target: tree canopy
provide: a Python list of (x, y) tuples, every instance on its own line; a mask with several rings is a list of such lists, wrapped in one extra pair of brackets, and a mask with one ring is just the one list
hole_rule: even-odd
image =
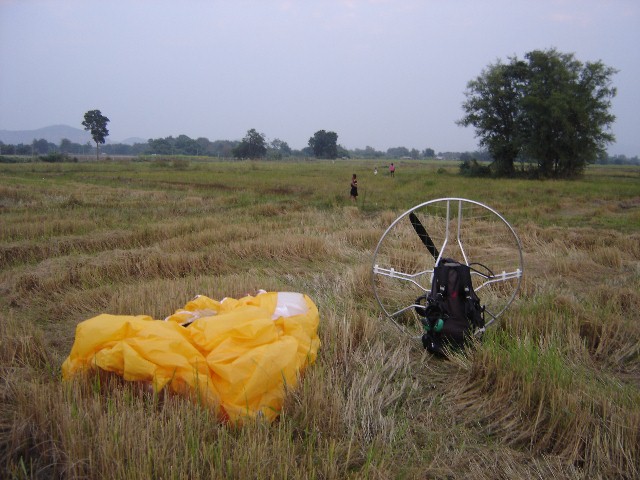
[(331, 131), (319, 130), (309, 139), (308, 144), (317, 158), (335, 159), (338, 155), (338, 148), (337, 141), (338, 137), (337, 133)]
[(615, 118), (610, 112), (611, 100), (616, 94), (616, 90), (611, 84), (611, 78), (617, 71), (599, 62), (582, 64), (571, 54), (560, 53), (555, 48), (543, 51), (537, 50), (525, 54), (524, 61), (512, 56), (507, 63), (498, 62), (487, 67), (478, 77), (467, 84), (466, 99), (463, 105), (465, 116), (456, 123), (465, 126), (474, 126), (481, 146), (486, 147), (494, 159), (493, 171), (500, 176), (514, 174), (516, 158), (533, 161), (538, 174), (548, 177), (569, 177), (581, 174), (587, 164), (595, 162), (599, 156), (605, 155), (605, 145), (615, 140), (609, 129)]
[(268, 157), (275, 159), (279, 159), (291, 156), (292, 150), (286, 142), (277, 138), (276, 138), (270, 142), (268, 149)]
[(92, 137), (96, 145), (96, 158), (99, 159), (99, 144), (104, 144), (109, 133), (107, 128), (107, 124), (110, 120), (105, 116), (102, 115), (100, 110), (90, 110), (85, 113), (82, 124), (85, 130), (90, 131)]
[(233, 150), (234, 157), (239, 158), (261, 158), (265, 156), (267, 151), (265, 135), (256, 131), (255, 129), (250, 129), (240, 143)]

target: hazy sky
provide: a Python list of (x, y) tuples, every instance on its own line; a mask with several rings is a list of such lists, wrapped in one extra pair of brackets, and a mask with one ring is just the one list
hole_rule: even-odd
[(110, 141), (118, 141), (130, 137), (155, 138), (183, 134), (196, 138), (239, 140), (253, 127), (270, 139), (279, 138), (294, 148), (303, 148), (318, 129), (338, 132), (338, 142), (349, 149), (371, 146), (380, 150), (398, 146), (439, 151), (464, 151), (478, 148), (473, 129), (458, 126), (466, 84), (491, 63), (534, 50), (554, 47), (583, 61), (600, 61), (619, 70), (613, 80), (619, 92), (613, 103), (615, 144), (608, 149), (611, 154), (640, 155), (640, 0), (239, 0), (229, 1), (181, 0), (0, 0), (0, 129), (23, 131), (61, 123), (79, 128), (86, 110), (98, 109), (109, 118)]

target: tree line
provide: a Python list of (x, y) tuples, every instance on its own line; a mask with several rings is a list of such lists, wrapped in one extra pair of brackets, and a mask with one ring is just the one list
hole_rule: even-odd
[[(186, 135), (153, 139), (135, 145), (109, 144), (102, 146), (103, 154), (122, 155), (175, 155), (281, 159), (286, 157), (347, 158), (442, 158), (462, 160), (461, 173), (472, 175), (512, 176), (521, 172), (543, 177), (568, 178), (581, 174), (589, 163), (637, 163), (637, 156), (630, 159), (624, 156), (608, 157), (605, 147), (616, 139), (609, 129), (616, 118), (610, 111), (611, 103), (617, 92), (610, 79), (617, 71), (601, 62), (580, 62), (572, 55), (550, 49), (529, 51), (522, 59), (510, 57), (506, 63), (499, 60), (485, 68), (478, 77), (468, 82), (463, 105), (464, 115), (457, 123), (462, 126), (473, 126), (482, 150), (473, 154), (465, 152), (456, 156), (450, 152), (436, 154), (430, 147), (422, 150), (394, 147), (382, 152), (369, 146), (350, 151), (338, 144), (338, 133), (319, 129), (308, 139), (308, 146), (300, 150), (291, 149), (286, 142), (277, 138), (268, 142), (265, 135), (252, 128), (241, 141), (218, 140), (212, 142), (203, 137), (192, 139)], [(0, 145), (0, 154), (17, 155), (51, 154), (52, 150), (61, 155), (82, 154), (92, 146), (75, 144), (64, 138), (58, 147), (42, 139), (34, 140), (31, 145)], [(96, 146), (95, 152), (98, 159), (100, 146), (106, 142), (108, 119), (97, 109), (85, 113), (82, 125), (90, 132)]]
[[(242, 140), (219, 140), (211, 141), (204, 137), (193, 139), (186, 135), (170, 136), (162, 138), (150, 139), (146, 142), (130, 144), (116, 143), (106, 143), (100, 146), (100, 152), (105, 155), (138, 156), (142, 155), (193, 156), (228, 158), (255, 158), (280, 159), (292, 157), (315, 158), (374, 158), (415, 159), (434, 158), (440, 155), (430, 148), (420, 150), (403, 147), (393, 147), (386, 150), (377, 150), (370, 146), (350, 150), (337, 143), (338, 136), (335, 132), (317, 131), (310, 140), (312, 144), (302, 149), (293, 149), (283, 140), (276, 138), (269, 141), (264, 134), (258, 132), (254, 129), (250, 129)], [(35, 156), (53, 154), (53, 153), (72, 156), (84, 156), (96, 154), (96, 146), (88, 142), (81, 144), (63, 138), (59, 144), (42, 139), (34, 139), (31, 144), (5, 144), (0, 141), (0, 155)], [(443, 158), (452, 159), (458, 158), (461, 153), (451, 152), (442, 152)]]
[[(191, 139), (185, 135), (174, 137), (170, 136), (132, 145), (119, 143), (102, 145), (100, 151), (106, 156), (139, 156), (152, 155), (199, 156), (219, 158), (232, 158), (234, 150), (241, 142), (228, 140), (211, 141), (202, 137)], [(420, 150), (403, 147), (392, 147), (385, 150), (377, 150), (369, 145), (364, 148), (346, 149), (338, 145), (340, 157), (366, 159), (410, 159), (414, 160), (435, 159), (466, 162), (471, 165), (474, 160), (485, 167), (493, 161), (491, 154), (486, 150), (458, 152), (454, 151), (436, 151), (431, 148)], [(87, 156), (96, 155), (95, 146), (89, 143), (81, 144), (63, 138), (58, 144), (42, 139), (34, 139), (31, 144), (5, 144), (0, 141), (0, 155), (39, 157), (52, 161), (66, 161), (76, 156)], [(266, 153), (263, 158), (274, 160), (289, 158), (315, 158), (313, 150), (309, 147), (300, 150), (292, 149), (284, 141), (277, 139), (265, 143)], [(613, 155), (606, 154), (598, 158), (595, 163), (617, 165), (640, 165), (639, 156)], [(199, 146), (194, 149), (193, 142)]]

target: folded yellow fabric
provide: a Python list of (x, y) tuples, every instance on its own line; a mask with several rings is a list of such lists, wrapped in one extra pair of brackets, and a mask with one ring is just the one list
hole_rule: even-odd
[(63, 379), (68, 380), (78, 373), (88, 369), (100, 369), (118, 374), (126, 380), (149, 382), (157, 392), (164, 388), (206, 403), (215, 409), (220, 419), (241, 422), (244, 418), (261, 416), (271, 421), (278, 416), (284, 400), (285, 388), (296, 387), (299, 372), (315, 361), (320, 343), (317, 333), (319, 318), (317, 307), (309, 297), (300, 293), (288, 292), (264, 292), (254, 296), (216, 301), (204, 296), (197, 297), (165, 320), (155, 320), (148, 316), (130, 316), (102, 314), (82, 322), (77, 326), (74, 344), (62, 367)]

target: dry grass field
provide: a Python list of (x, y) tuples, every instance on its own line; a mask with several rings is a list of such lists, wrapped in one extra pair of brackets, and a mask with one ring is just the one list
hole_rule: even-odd
[[(373, 163), (361, 161), (253, 162), (170, 161), (0, 165), (0, 478), (182, 479), (217, 478), (337, 479), (350, 478), (525, 478), (639, 478), (640, 467), (640, 168), (591, 166), (583, 179), (574, 181), (475, 180), (457, 176), (457, 167), (415, 162), (399, 163), (395, 178), (373, 173)], [(299, 389), (289, 392), (281, 417), (272, 424), (255, 421), (238, 428), (218, 422), (208, 409), (179, 397), (155, 395), (121, 379), (98, 374), (63, 384), (59, 370), (73, 343), (76, 324), (99, 313), (146, 314), (162, 319), (200, 293), (216, 299), (244, 296), (259, 289), (307, 293), (319, 307), (321, 345), (317, 362), (305, 372)], [(451, 196), (468, 198), (488, 204), (511, 222), (522, 242), (525, 272), (520, 295), (497, 324), (491, 327), (479, 345), (446, 361), (434, 358), (382, 316), (371, 289), (371, 256), (383, 231), (401, 213), (425, 200)], [(357, 204), (350, 203), (348, 186), (352, 172), (359, 174), (360, 196)]]

